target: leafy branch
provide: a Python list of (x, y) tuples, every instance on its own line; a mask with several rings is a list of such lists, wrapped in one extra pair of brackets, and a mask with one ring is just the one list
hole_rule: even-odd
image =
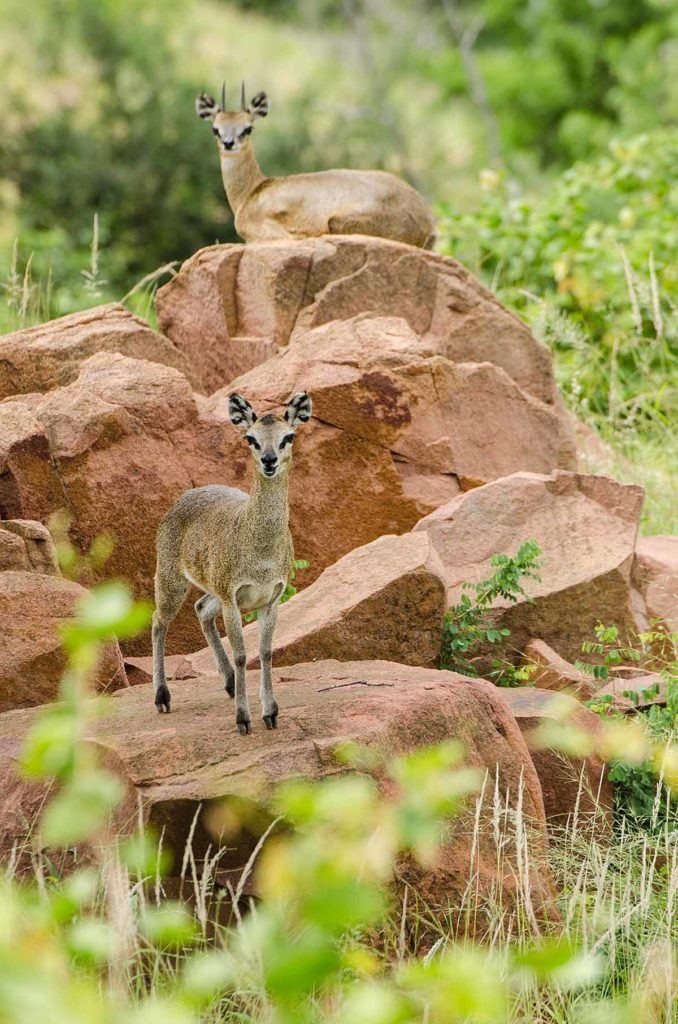
[(492, 606), (499, 598), (514, 603), (521, 598), (529, 599), (523, 587), (523, 582), (529, 580), (540, 581), (539, 569), (541, 550), (534, 539), (524, 542), (513, 557), (500, 553), (492, 557), (491, 564), (495, 571), (491, 576), (475, 584), (465, 583), (462, 589), (473, 592), (473, 596), (463, 592), (459, 603), (447, 611), (444, 619), (440, 667), (473, 676), (478, 675), (472, 660), (478, 657), (486, 645), (496, 645), (506, 640), (510, 635), (510, 629), (496, 625), (491, 615)]

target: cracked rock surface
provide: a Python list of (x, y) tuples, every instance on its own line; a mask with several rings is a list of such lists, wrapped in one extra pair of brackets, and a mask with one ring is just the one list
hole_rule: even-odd
[(281, 348), (294, 345), (307, 331), (322, 325), (363, 315), (400, 317), (435, 352), (457, 362), (490, 362), (502, 368), (517, 385), (544, 403), (558, 402), (549, 351), (532, 336), (526, 325), (499, 303), (495, 296), (454, 259), (403, 244), (373, 237), (353, 235), (286, 241), (214, 246), (198, 251), (157, 294), (157, 309), (160, 327), (188, 359), (207, 392), (222, 387)]

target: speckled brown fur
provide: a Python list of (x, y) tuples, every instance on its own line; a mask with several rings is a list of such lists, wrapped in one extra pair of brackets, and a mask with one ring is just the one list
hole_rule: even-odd
[[(204, 592), (194, 607), (229, 695), (236, 697), (236, 723), (242, 735), (250, 732), (251, 722), (245, 687), (245, 654), (241, 616), (243, 611), (258, 610), (260, 641), (262, 717), (268, 728), (276, 728), (278, 707), (272, 693), (271, 652), (278, 602), (288, 582), (293, 561), (293, 548), (289, 525), (288, 492), (292, 445), (297, 425), (310, 419), (312, 401), (305, 392), (293, 395), (283, 416), (267, 415), (258, 420), (249, 403), (237, 393), (229, 397), (229, 418), (242, 432), (251, 449), (255, 470), (251, 494), (227, 486), (214, 485), (190, 490), (183, 495), (160, 524), (157, 535), (156, 610), (153, 619), (153, 644), (155, 703), (159, 712), (170, 712), (170, 695), (164, 672), (164, 647), (167, 630), (184, 602), (191, 582)], [(216, 617), (221, 609), (234, 660), (233, 667), (224, 649), (216, 627)]]

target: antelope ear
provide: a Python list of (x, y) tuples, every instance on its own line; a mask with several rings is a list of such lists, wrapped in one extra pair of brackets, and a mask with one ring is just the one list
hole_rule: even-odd
[(310, 419), (312, 412), (312, 402), (310, 396), (306, 391), (301, 393), (295, 393), (291, 398), (287, 406), (284, 417), (289, 426), (294, 428), (300, 423), (306, 422)]
[(213, 120), (216, 115), (220, 112), (220, 107), (212, 96), (204, 92), (197, 97), (195, 102), (195, 106), (198, 117), (204, 120)]
[(259, 92), (251, 100), (249, 108), (249, 112), (253, 118), (258, 117), (267, 117), (269, 110), (269, 103), (267, 95), (265, 92)]
[(228, 399), (228, 413), (231, 423), (240, 429), (245, 430), (252, 426), (257, 419), (257, 417), (250, 403), (244, 397), (237, 393), (232, 393)]

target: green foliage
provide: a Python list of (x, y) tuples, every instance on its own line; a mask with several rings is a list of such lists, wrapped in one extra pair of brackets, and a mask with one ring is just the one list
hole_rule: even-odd
[(670, 53), (669, 42), (675, 31), (675, 15), (670, 5), (643, 0), (637, 4), (629, 0), (593, 5), (582, 0), (548, 0), (527, 6), (519, 0), (488, 0), (477, 5), (485, 24), (477, 56), (485, 77), (489, 101), (500, 123), (503, 145), (506, 153), (537, 152), (543, 162), (566, 163), (601, 149), (614, 133), (642, 131), (648, 124), (671, 124)]
[[(614, 677), (614, 673), (631, 663), (636, 664), (644, 657), (651, 656), (656, 664), (657, 656), (650, 653), (652, 645), (672, 651), (668, 659), (664, 654), (659, 664), (666, 692), (666, 703), (638, 708), (655, 745), (667, 747), (674, 742), (678, 725), (678, 662), (675, 657), (678, 634), (672, 636), (654, 632), (639, 634), (637, 646), (619, 643), (618, 629), (600, 624), (596, 628), (596, 640), (582, 643), (584, 653), (597, 655), (598, 663), (576, 662), (577, 668), (604, 682)], [(656, 754), (631, 762), (623, 757), (612, 758), (608, 772), (615, 789), (615, 810), (618, 824), (622, 822), (650, 832), (665, 829), (668, 821), (678, 825), (678, 800), (662, 777), (657, 778), (657, 759)], [(618, 677), (620, 697), (637, 705), (651, 701), (659, 694), (659, 684), (655, 683), (642, 690), (623, 688), (623, 677)], [(587, 703), (590, 708), (604, 718), (611, 716), (623, 717), (616, 711), (612, 695), (595, 696)]]
[[(521, 581), (541, 579), (538, 572), (540, 549), (535, 540), (528, 540), (521, 545), (514, 558), (501, 553), (492, 557), (491, 564), (495, 571), (491, 576), (476, 584), (464, 583), (464, 589), (473, 592), (473, 598), (466, 593), (462, 594), (459, 604), (447, 611), (444, 621), (440, 662), (441, 667), (473, 676), (478, 674), (473, 660), (482, 655), (487, 645), (497, 645), (505, 642), (510, 635), (510, 630), (495, 625), (491, 613), (492, 606), (500, 599), (514, 604), (519, 598), (527, 596)], [(501, 664), (494, 661), (495, 674), (500, 685), (515, 685), (518, 681), (514, 671), (510, 678), (501, 673)]]
[(593, 654), (599, 658), (599, 662), (593, 664), (579, 660), (575, 660), (575, 667), (580, 671), (602, 681), (610, 680), (610, 670), (616, 669), (625, 661), (641, 662), (642, 653), (631, 645), (619, 643), (619, 629), (614, 626), (609, 626), (599, 623), (595, 628), (596, 640), (582, 642), (582, 652), (589, 655)]
[[(233, 237), (217, 174), (205, 176), (202, 170), (212, 154), (211, 139), (195, 116), (194, 100), (203, 83), (175, 79), (173, 72), (181, 41), (175, 34), (184, 2), (154, 3), (130, 0), (91, 4), (86, 0), (33, 5), (30, 12), (14, 5), (0, 8), (0, 17), (7, 30), (22, 33), (31, 41), (31, 57), (44, 76), (41, 83), (19, 83), (19, 69), (9, 80), (9, 100), (22, 130), (5, 132), (0, 147), (0, 178), (11, 180), (18, 192), (24, 251), (36, 251), (34, 267), (44, 277), (51, 266), (55, 284), (61, 291), (77, 280), (89, 259), (82, 259), (90, 246), (93, 217), (99, 215), (96, 230), (106, 254), (104, 268), (89, 266), (83, 292), (102, 291), (104, 277), (119, 292), (168, 258), (187, 255), (216, 236)], [(37, 93), (62, 86), (70, 77), (72, 95), (69, 103), (40, 102)], [(82, 61), (77, 73), (73, 67), (75, 53)], [(14, 67), (16, 56), (8, 52), (5, 59)]]
[(560, 384), (573, 407), (587, 418), (597, 416), (638, 428), (652, 421), (667, 423), (676, 406), (677, 343), (675, 250), (678, 243), (678, 199), (673, 170), (678, 162), (678, 133), (666, 130), (610, 144), (607, 154), (593, 162), (578, 164), (563, 174), (539, 199), (529, 199), (511, 182), (491, 171), (485, 175), (485, 200), (476, 212), (462, 215), (449, 207), (443, 229), (443, 249), (473, 268), (497, 289), (501, 297), (525, 317), (556, 353)]

